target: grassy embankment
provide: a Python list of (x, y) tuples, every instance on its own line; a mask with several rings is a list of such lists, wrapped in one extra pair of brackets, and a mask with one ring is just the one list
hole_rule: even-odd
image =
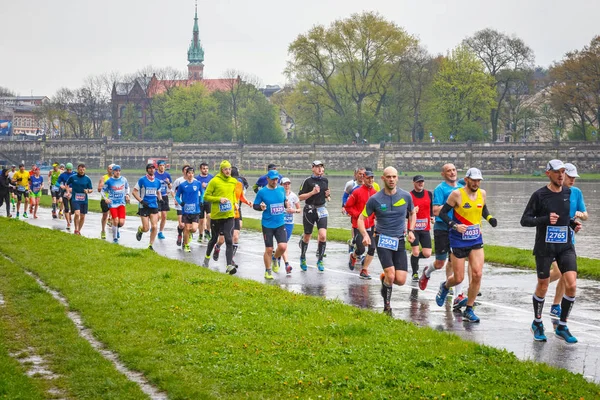
[[(492, 263), (503, 264), (509, 266), (526, 269), (535, 270), (535, 262), (531, 251), (510, 247), (485, 244), (485, 251), (486, 261)], [(578, 257), (578, 269), (580, 277), (589, 279), (600, 280), (600, 260)], [(345, 242), (351, 237), (349, 229), (328, 228), (328, 240)], [(248, 229), (257, 231), (261, 231), (260, 221), (252, 218), (244, 218), (244, 229)], [(90, 200), (89, 205), (89, 210), (93, 212), (101, 212), (98, 200)], [(131, 216), (135, 216), (137, 211), (137, 205), (127, 205), (127, 215)], [(47, 207), (51, 207), (51, 200), (49, 196), (42, 196), (41, 201), (42, 206)], [(302, 225), (296, 224), (293, 231), (294, 235), (301, 235), (303, 231)], [(168, 219), (173, 220), (177, 220), (175, 211), (171, 210), (168, 215)], [(312, 235), (316, 238), (316, 233)]]
[[(519, 361), (512, 353), (465, 341), (454, 335), (423, 328), (373, 312), (318, 298), (285, 291), (278, 287), (222, 274), (187, 263), (165, 258), (146, 250), (129, 249), (104, 242), (39, 228), (18, 221), (0, 218), (0, 229), (3, 233), (0, 252), (15, 261), (0, 258), (0, 289), (8, 305), (2, 309), (2, 346), (17, 349), (31, 343), (65, 379), (63, 389), (74, 397), (107, 398), (104, 391), (108, 387), (115, 398), (136, 397), (134, 393), (98, 361), (85, 344), (80, 344), (73, 329), (63, 328), (67, 322), (57, 302), (43, 293), (23, 270), (30, 270), (68, 299), (71, 308), (81, 314), (86, 325), (132, 369), (140, 371), (173, 399), (192, 398), (315, 398), (319, 396), (334, 398), (502, 398), (554, 399), (599, 398), (600, 388), (579, 375), (530, 361)], [(39, 245), (22, 248), (25, 237), (35, 237)], [(33, 386), (41, 386), (39, 377), (32, 377)]]

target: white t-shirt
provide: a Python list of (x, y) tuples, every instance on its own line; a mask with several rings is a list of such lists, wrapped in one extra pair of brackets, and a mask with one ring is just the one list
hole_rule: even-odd
[[(286, 199), (288, 203), (288, 208), (296, 209), (296, 204), (300, 203), (300, 201), (298, 197), (294, 192), (290, 191), (289, 195), (286, 195)], [(286, 213), (284, 217), (285, 224), (294, 224), (294, 214)]]
[[(173, 182), (172, 188), (173, 196), (174, 199), (178, 186), (186, 179), (183, 176), (178, 178)], [(174, 201), (174, 207), (176, 210), (181, 211), (182, 209), (180, 205), (177, 201)]]

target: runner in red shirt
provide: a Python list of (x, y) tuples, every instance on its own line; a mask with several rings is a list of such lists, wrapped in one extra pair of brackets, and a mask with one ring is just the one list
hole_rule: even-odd
[(415, 208), (416, 215), (416, 223), (414, 232), (415, 236), (415, 240), (411, 242), (412, 250), (411, 258), (412, 278), (412, 282), (418, 282), (419, 278), (418, 272), (419, 268), (419, 259), (424, 258), (428, 258), (431, 256), (432, 244), (430, 232), (434, 217), (433, 210), (433, 193), (424, 189), (425, 183), (425, 178), (421, 175), (415, 175), (413, 179), (414, 188), (410, 193), (412, 197)]

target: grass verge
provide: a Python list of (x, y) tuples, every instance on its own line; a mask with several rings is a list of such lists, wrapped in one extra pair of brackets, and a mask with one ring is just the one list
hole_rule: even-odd
[[(498, 246), (485, 244), (485, 257), (487, 262), (505, 265), (511, 267), (533, 270), (535, 270), (535, 260), (531, 251), (504, 246)], [(578, 257), (578, 277), (596, 280), (600, 280), (600, 260), (582, 257)], [(328, 228), (327, 236), (329, 241), (334, 241), (345, 242), (352, 237), (349, 229), (333, 228)], [(261, 223), (259, 220), (246, 217), (243, 222), (243, 228), (261, 232)], [(99, 200), (89, 200), (89, 212), (101, 212)], [(40, 205), (44, 207), (51, 207), (51, 200), (50, 196), (41, 196)], [(132, 216), (136, 216), (137, 210), (137, 205), (127, 205), (127, 215)], [(304, 232), (302, 225), (296, 224), (293, 231), (294, 235), (300, 235)], [(175, 210), (171, 209), (168, 214), (168, 219), (176, 221), (177, 217)], [(316, 230), (313, 234), (313, 239), (317, 237)], [(410, 249), (408, 243), (406, 249)]]
[[(0, 251), (36, 272), (44, 281), (67, 297), (72, 308), (80, 312), (87, 326), (131, 368), (140, 371), (173, 399), (194, 398), (315, 398), (319, 397), (397, 398), (598, 398), (600, 388), (578, 375), (541, 364), (519, 361), (512, 353), (464, 341), (452, 334), (446, 334), (333, 301), (287, 292), (277, 287), (214, 272), (191, 264), (165, 258), (146, 250), (129, 249), (104, 242), (34, 227), (15, 220), (0, 219), (0, 230), (4, 233)], [(34, 237), (40, 245), (22, 249), (23, 237)], [(18, 315), (29, 312), (25, 305)]]
[[(127, 379), (89, 345), (87, 341), (80, 337), (74, 325), (67, 317), (63, 306), (37, 285), (33, 278), (25, 274), (23, 268), (43, 263), (42, 258), (22, 260), (20, 251), (8, 255), (15, 260), (20, 260), (19, 265), (0, 256), (0, 290), (3, 294), (6, 304), (0, 311), (0, 383), (0, 397), (5, 394), (7, 398), (45, 398), (53, 391), (61, 392), (61, 397), (82, 399), (91, 398), (116, 399), (143, 399), (147, 398), (136, 385)], [(44, 360), (45, 368), (56, 375), (51, 379), (46, 379), (42, 374), (34, 374), (32, 378), (25, 377), (15, 360), (7, 359), (9, 353), (15, 354), (19, 357), (30, 355), (27, 349), (31, 349)], [(11, 230), (7, 230), (3, 227), (2, 232), (12, 235)]]

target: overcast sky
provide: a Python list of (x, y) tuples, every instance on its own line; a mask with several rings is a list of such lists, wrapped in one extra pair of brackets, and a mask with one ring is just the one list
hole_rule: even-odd
[[(226, 69), (237, 69), (256, 76), (265, 84), (283, 84), (288, 45), (300, 34), (319, 24), (329, 25), (333, 21), (361, 11), (376, 11), (404, 28), (407, 32), (420, 38), (422, 44), (432, 53), (444, 53), (478, 30), (488, 27), (520, 37), (534, 50), (537, 65), (547, 66), (561, 59), (567, 51), (583, 48), (599, 31), (600, 0), (505, 0), (499, 1), (467, 0), (322, 0), (279, 1), (271, 0), (201, 0), (198, 5), (200, 36), (205, 52), (205, 78), (219, 78)], [(0, 40), (0, 84), (22, 95), (52, 95), (61, 87), (75, 88), (81, 86), (85, 77), (115, 71), (130, 73), (149, 65), (160, 67), (170, 66), (183, 70), (187, 68), (187, 52), (193, 29), (194, 0), (0, 0), (1, 27)]]

